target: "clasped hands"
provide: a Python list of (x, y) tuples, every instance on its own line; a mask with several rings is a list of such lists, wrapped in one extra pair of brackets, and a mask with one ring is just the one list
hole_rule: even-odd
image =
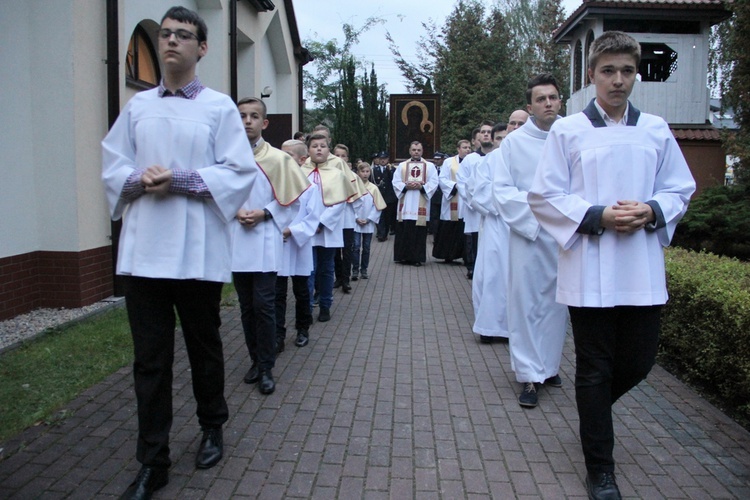
[(152, 165), (145, 170), (141, 177), (141, 184), (147, 193), (163, 194), (167, 194), (171, 185), (172, 175), (172, 170), (156, 165)]
[(263, 210), (259, 209), (251, 210), (239, 209), (236, 215), (237, 220), (239, 221), (241, 225), (246, 226), (253, 227), (265, 220), (265, 214)]
[(606, 207), (602, 215), (601, 223), (602, 227), (624, 233), (633, 233), (643, 228), (649, 223), (655, 221), (655, 216), (652, 208), (648, 204), (632, 200), (618, 200), (616, 204)]
[(409, 182), (405, 183), (406, 189), (411, 190), (417, 190), (421, 189), (423, 185), (421, 182), (413, 181), (414, 182)]

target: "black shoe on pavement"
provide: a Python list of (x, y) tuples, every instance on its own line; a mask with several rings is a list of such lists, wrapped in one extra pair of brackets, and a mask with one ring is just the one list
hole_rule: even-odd
[(343, 293), (348, 294), (351, 292), (352, 288), (348, 282), (343, 282), (341, 287)]
[(334, 281), (333, 288), (338, 288), (342, 286), (342, 284), (341, 280), (338, 280), (338, 279)]
[(369, 279), (369, 274), (368, 276), (367, 272), (362, 272), (361, 274), (361, 278), (364, 279)]
[(143, 466), (134, 480), (120, 497), (121, 500), (149, 500), (152, 496), (153, 492), (167, 485), (169, 481), (167, 468), (163, 468)]
[(223, 435), (221, 427), (211, 429), (203, 429), (203, 435), (196, 458), (196, 467), (200, 469), (207, 469), (216, 465), (221, 459), (223, 455)]
[(480, 342), (484, 344), (491, 344), (493, 341), (493, 337), (490, 336), (480, 335)]
[(309, 334), (307, 330), (298, 330), (296, 339), (295, 344), (298, 347), (303, 347), (307, 345), (309, 341)]
[(277, 338), (276, 341), (276, 352), (277, 354), (282, 353), (285, 349), (285, 340), (282, 338)]
[(544, 385), (548, 385), (552, 387), (558, 388), (562, 387), (562, 380), (558, 373), (557, 374), (553, 376), (548, 378), (544, 381)]
[(468, 271), (466, 277), (468, 278), (466, 279), (472, 280), (473, 278), (473, 271)]
[(587, 474), (586, 479), (586, 484), (589, 500), (621, 500), (622, 496), (616, 483), (614, 473), (610, 472)]
[(351, 281), (358, 281), (358, 275), (354, 274), (353, 274), (351, 278)]
[(251, 367), (248, 371), (244, 377), (244, 382), (248, 384), (252, 384), (257, 382), (260, 377), (259, 368), (254, 362)]
[(326, 308), (322, 307), (321, 306), (318, 321), (321, 322), (326, 322), (330, 320), (331, 319), (330, 310)]
[(266, 370), (261, 373), (259, 387), (260, 392), (265, 395), (268, 395), (273, 393), (275, 389), (275, 383), (272, 374), (270, 370)]
[(525, 408), (534, 408), (538, 405), (537, 384), (531, 382), (523, 383), (523, 389), (519, 397), (519, 405)]

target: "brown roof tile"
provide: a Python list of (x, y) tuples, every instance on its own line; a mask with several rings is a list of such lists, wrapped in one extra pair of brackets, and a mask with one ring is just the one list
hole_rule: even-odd
[(680, 128), (670, 127), (675, 139), (680, 140), (705, 141), (720, 141), (720, 134), (718, 130), (712, 127), (710, 128), (693, 129), (687, 128)]

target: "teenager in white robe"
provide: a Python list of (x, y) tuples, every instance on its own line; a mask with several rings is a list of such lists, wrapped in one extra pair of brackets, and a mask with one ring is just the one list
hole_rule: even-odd
[(251, 384), (257, 382), (260, 393), (268, 395), (276, 391), (272, 371), (275, 364), (276, 350), (275, 302), (276, 286), (276, 274), (281, 267), (282, 245), (282, 232), (296, 216), (300, 208), (299, 197), (311, 185), (302, 171), (289, 155), (269, 145), (262, 137), (262, 132), (268, 125), (266, 105), (260, 98), (242, 98), (238, 103), (238, 111), (243, 121), (247, 137), (252, 146), (256, 161), (263, 174), (254, 185), (234, 223), (232, 265), (234, 283), (240, 305), (241, 317), (246, 344), (252, 364), (244, 377), (245, 382)]
[(584, 111), (559, 120), (552, 126), (528, 198), (530, 206), (543, 228), (554, 237), (561, 249), (558, 259), (557, 301), (569, 306), (576, 351), (576, 399), (580, 421), (581, 442), (587, 471), (586, 484), (589, 498), (621, 498), (614, 474), (612, 404), (646, 377), (654, 363), (658, 346), (661, 307), (668, 300), (663, 250), (668, 245), (695, 189), (695, 182), (669, 126), (661, 118), (638, 111), (628, 99), (636, 80), (640, 59), (640, 45), (629, 34), (610, 30), (595, 40), (590, 49), (588, 75), (596, 90), (596, 96)]
[(457, 175), (457, 188), (464, 204), (462, 216), (464, 221), (465, 244), (464, 261), (467, 268), (467, 279), (473, 279), (475, 264), (477, 258), (479, 233), (481, 222), (481, 214), (474, 209), (471, 204), (475, 187), (473, 183), (474, 171), (483, 160), (484, 156), (493, 150), (492, 132), (493, 122), (485, 121), (475, 130), (474, 139), (480, 145), (474, 152), (467, 155), (461, 163)]
[(223, 456), (223, 425), (228, 419), (228, 409), (224, 394), (224, 364), (222, 340), (219, 332), (221, 289), (230, 280), (231, 238), (230, 224), (259, 174), (234, 103), (228, 96), (204, 87), (196, 75), (196, 64), (208, 52), (206, 24), (197, 13), (183, 7), (172, 7), (163, 16), (158, 33), (158, 50), (164, 76), (158, 87), (138, 93), (126, 104), (102, 143), (102, 175), (112, 220), (123, 218), (117, 261), (117, 274), (122, 277), (134, 351), (133, 373), (138, 415), (138, 438), (136, 456), (142, 467), (121, 498), (145, 498), (169, 483), (169, 438), (172, 419), (172, 385), (176, 315), (179, 319), (193, 375), (192, 382), (197, 418), (203, 432), (194, 465), (202, 470), (216, 465)]
[(508, 281), (507, 310), (511, 364), (517, 381), (524, 385), (518, 400), (522, 407), (535, 407), (538, 403), (537, 388), (545, 382), (556, 386), (562, 383), (558, 375), (567, 326), (567, 309), (555, 301), (558, 249), (555, 240), (539, 225), (527, 202), (527, 192), (532, 183), (549, 128), (556, 118), (561, 104), (556, 80), (550, 74), (541, 74), (531, 79), (528, 84), (527, 98), (530, 116), (526, 123), (504, 139), (492, 160), (494, 177), (492, 185), (496, 209), (509, 228), (508, 241)]
[(471, 206), (482, 218), (478, 244), (477, 255), (472, 283), (472, 302), (474, 314), (473, 332), (479, 336), (481, 342), (488, 343), (509, 337), (507, 312), (508, 246), (508, 227), (499, 214), (494, 199), (492, 184), (497, 166), (494, 157), (499, 154), (498, 150), (492, 150), (474, 170), (471, 183), (474, 187)]
[(309, 343), (309, 329), (312, 324), (312, 315), (310, 307), (309, 278), (313, 270), (313, 260), (312, 239), (318, 227), (324, 207), (318, 187), (314, 183), (300, 198), (300, 210), (290, 225), (283, 230), (283, 250), (280, 269), (277, 274), (276, 287), (276, 341), (277, 352), (283, 352), (286, 333), (286, 310), (288, 281), (291, 277), (293, 293), (295, 298), (295, 324), (296, 334), (295, 345), (302, 348)]
[[(394, 245), (394, 261), (420, 266), (426, 261), (426, 251), (427, 223), (430, 217), (429, 200), (438, 188), (438, 172), (433, 163), (425, 161), (426, 169), (426, 179), (421, 186), (414, 182), (406, 183), (405, 170), (409, 162), (405, 161), (399, 164), (393, 175), (393, 189), (398, 199), (396, 234)], [(420, 143), (415, 141), (410, 146), (411, 161), (423, 161), (422, 156), (423, 147)]]

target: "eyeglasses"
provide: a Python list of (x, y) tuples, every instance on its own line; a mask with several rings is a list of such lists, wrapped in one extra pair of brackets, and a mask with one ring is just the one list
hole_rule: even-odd
[(183, 29), (179, 29), (175, 31), (165, 28), (163, 28), (158, 31), (158, 37), (163, 40), (169, 40), (173, 34), (174, 34), (179, 42), (186, 42), (192, 39), (199, 40), (197, 35), (189, 31)]

